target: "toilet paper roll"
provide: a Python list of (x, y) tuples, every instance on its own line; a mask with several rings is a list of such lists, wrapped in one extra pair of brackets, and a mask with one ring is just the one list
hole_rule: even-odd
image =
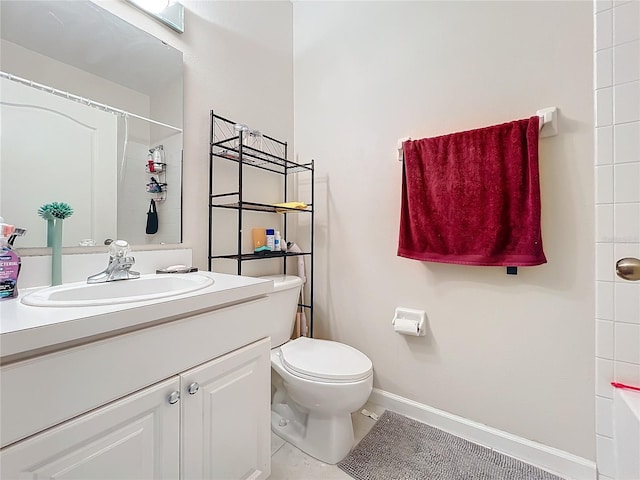
[(419, 327), (419, 322), (414, 320), (407, 319), (401, 318), (396, 318), (394, 321), (394, 331), (400, 334), (407, 335), (416, 336), (420, 336)]

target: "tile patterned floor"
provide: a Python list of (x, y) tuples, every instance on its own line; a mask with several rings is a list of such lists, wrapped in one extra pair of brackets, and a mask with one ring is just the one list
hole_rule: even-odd
[[(271, 437), (272, 445), (272, 460), (270, 480), (353, 480), (353, 478), (334, 465), (329, 465), (311, 457), (272, 433)], [(352, 415), (356, 443), (360, 441), (369, 431), (375, 423), (374, 420), (360, 413), (361, 409)], [(380, 415), (384, 412), (384, 408), (367, 402), (363, 408)]]

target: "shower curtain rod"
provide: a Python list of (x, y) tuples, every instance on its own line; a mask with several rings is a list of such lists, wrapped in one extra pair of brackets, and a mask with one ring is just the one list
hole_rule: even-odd
[(45, 85), (29, 80), (20, 77), (15, 75), (0, 71), (0, 77), (12, 81), (50, 93), (60, 97), (75, 101), (90, 107), (126, 117), (131, 117), (146, 121), (156, 125), (172, 129), (178, 132), (184, 131), (180, 128), (153, 120), (136, 114), (82, 97)]

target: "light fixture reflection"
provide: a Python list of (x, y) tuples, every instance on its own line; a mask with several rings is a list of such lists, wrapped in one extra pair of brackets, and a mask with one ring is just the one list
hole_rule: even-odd
[(146, 13), (155, 18), (179, 33), (184, 33), (184, 7), (176, 0), (127, 0), (127, 1)]

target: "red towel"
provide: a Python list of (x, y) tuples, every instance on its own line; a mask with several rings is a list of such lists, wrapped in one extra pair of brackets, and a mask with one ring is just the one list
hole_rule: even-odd
[(530, 266), (546, 263), (541, 237), (538, 155), (539, 117), (531, 118), (469, 131), (405, 142), (403, 146), (404, 156), (402, 203), (398, 255), (422, 261), (475, 265)]

